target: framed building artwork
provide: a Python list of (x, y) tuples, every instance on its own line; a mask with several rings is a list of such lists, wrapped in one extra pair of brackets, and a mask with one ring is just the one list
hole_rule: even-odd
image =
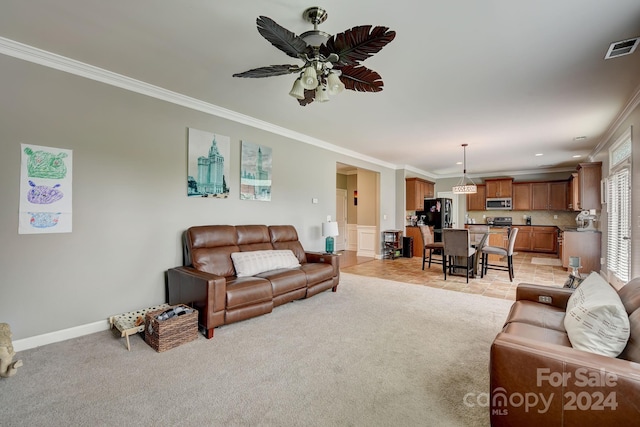
[(28, 144), (21, 144), (20, 198), (19, 209), (18, 234), (25, 234), (63, 233), (72, 231), (72, 150), (32, 145)]
[(244, 200), (252, 200), (271, 201), (272, 171), (272, 148), (259, 145), (242, 140), (241, 151), (241, 179), (240, 198)]
[(229, 185), (228, 181), (229, 173), (230, 143), (230, 137), (200, 130), (188, 128), (188, 154), (187, 193), (188, 197), (201, 197), (224, 198), (229, 197)]

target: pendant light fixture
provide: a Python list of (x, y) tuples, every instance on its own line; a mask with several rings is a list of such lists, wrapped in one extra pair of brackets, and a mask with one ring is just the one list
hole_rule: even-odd
[(453, 194), (472, 194), (477, 193), (477, 187), (471, 178), (467, 178), (466, 171), (466, 147), (469, 145), (465, 143), (466, 144), (461, 144), (463, 148), (464, 155), (463, 160), (463, 175), (460, 181), (452, 189)]

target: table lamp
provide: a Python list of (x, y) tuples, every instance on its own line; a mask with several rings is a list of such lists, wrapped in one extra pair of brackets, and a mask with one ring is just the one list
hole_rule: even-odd
[(580, 257), (574, 256), (570, 256), (569, 259), (569, 266), (572, 270), (571, 274), (577, 277), (580, 277), (580, 273), (577, 271), (581, 268), (580, 261), (581, 263)]
[(322, 236), (326, 237), (325, 246), (325, 252), (331, 254), (334, 252), (334, 236), (339, 236), (338, 226), (337, 222), (326, 222), (322, 224)]

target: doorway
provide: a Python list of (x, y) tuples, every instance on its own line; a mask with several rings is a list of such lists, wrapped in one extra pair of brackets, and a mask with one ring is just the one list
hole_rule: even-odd
[(336, 190), (336, 221), (338, 224), (338, 235), (335, 240), (335, 251), (342, 251), (346, 250), (347, 232), (347, 190), (338, 188)]

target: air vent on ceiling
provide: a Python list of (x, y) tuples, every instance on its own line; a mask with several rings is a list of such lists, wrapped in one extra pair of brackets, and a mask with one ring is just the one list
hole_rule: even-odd
[(630, 54), (634, 52), (640, 40), (640, 36), (635, 38), (626, 40), (612, 43), (609, 48), (605, 56), (605, 59), (609, 59)]

